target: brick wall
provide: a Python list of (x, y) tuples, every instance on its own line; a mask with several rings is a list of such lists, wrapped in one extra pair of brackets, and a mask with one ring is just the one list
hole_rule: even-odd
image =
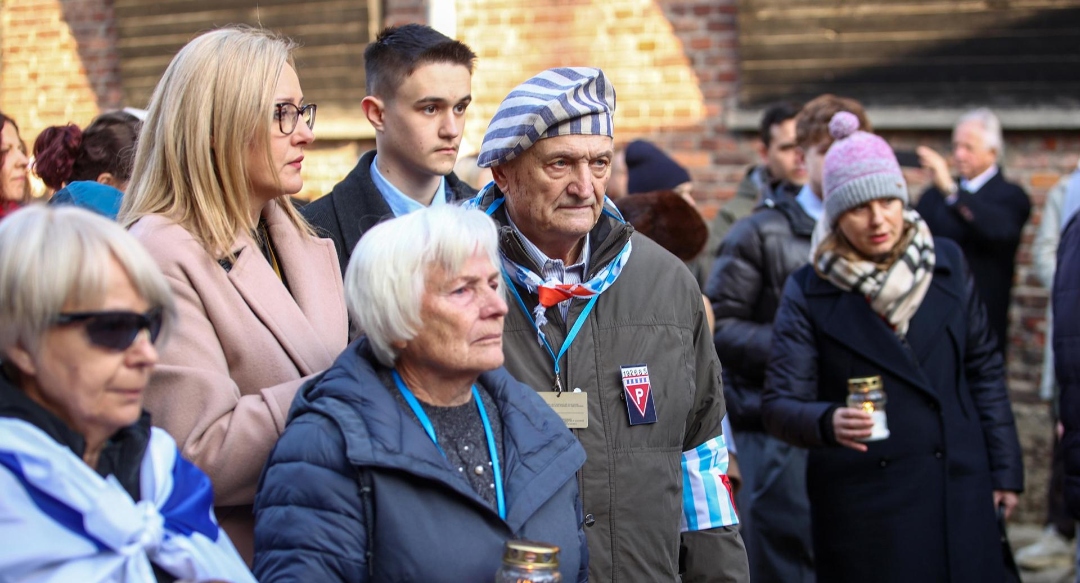
[(664, 147), (691, 170), (705, 200), (714, 200), (725, 193), (727, 175), (719, 167), (737, 147), (734, 140), (723, 133), (719, 120), (723, 100), (733, 89), (734, 36), (733, 1), (671, 2), (660, 4), (647, 0), (597, 0), (572, 4), (563, 0), (541, 0), (525, 3), (502, 0), (479, 0), (458, 7), (458, 37), (479, 54), (473, 81), (474, 102), (469, 111), (465, 139), (474, 149), (479, 147), (486, 126), (502, 97), (523, 80), (543, 69), (564, 66), (593, 66), (602, 68), (617, 91), (616, 140), (624, 143), (644, 134)]
[(427, 16), (428, 2), (425, 0), (385, 0), (383, 4), (385, 12), (383, 19), (383, 26), (395, 26), (410, 23), (427, 23)]
[(72, 122), (84, 126), (101, 111), (121, 107), (122, 101), (112, 3), (106, 0), (9, 0), (4, 3), (0, 23), (0, 50), (3, 56), (0, 79), (0, 108), (18, 122), (29, 148), (39, 131), (50, 125)]

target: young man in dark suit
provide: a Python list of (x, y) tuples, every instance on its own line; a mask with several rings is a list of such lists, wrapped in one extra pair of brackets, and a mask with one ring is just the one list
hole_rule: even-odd
[(1008, 341), (1007, 331), (1008, 313), (1015, 268), (1015, 259), (1023, 227), (1031, 214), (1031, 204), (1027, 194), (1021, 187), (1004, 179), (998, 165), (1003, 145), (1001, 126), (997, 117), (989, 109), (979, 108), (961, 117), (953, 131), (953, 157), (959, 178), (954, 179), (944, 158), (928, 147), (920, 147), (917, 151), (923, 166), (931, 171), (934, 184), (923, 193), (916, 207), (934, 235), (952, 239), (960, 245), (971, 268), (979, 294), (986, 305), (991, 326), (996, 335), (999, 349), (1004, 354)]
[(385, 29), (364, 51), (367, 96), (361, 102), (366, 117), (376, 131), (376, 149), (363, 155), (354, 169), (327, 195), (306, 206), (300, 211), (321, 236), (332, 239), (336, 246), (342, 275), (346, 269), (352, 250), (365, 232), (379, 222), (425, 207), (472, 197), (477, 192), (452, 174), (464, 128), (466, 110), (471, 101), (471, 76), (476, 56), (468, 46), (424, 25), (409, 24)]

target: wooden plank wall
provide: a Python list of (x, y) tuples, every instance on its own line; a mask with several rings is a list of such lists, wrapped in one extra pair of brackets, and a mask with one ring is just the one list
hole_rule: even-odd
[(804, 100), (825, 92), (848, 95), (875, 105), (958, 106), (973, 104), (1020, 107), (1036, 105), (1080, 106), (1080, 0), (845, 0), (826, 2), (818, 0), (740, 0), (738, 15), (741, 76), (738, 97), (740, 106), (756, 106), (780, 99)]
[(199, 33), (228, 24), (260, 25), (291, 37), (302, 45), (295, 56), (306, 100), (319, 103), (319, 120), (357, 110), (364, 94), (363, 50), (370, 41), (369, 3), (361, 0), (225, 0), (115, 0), (121, 70), (126, 103), (144, 108), (159, 78), (176, 52), (188, 41)]

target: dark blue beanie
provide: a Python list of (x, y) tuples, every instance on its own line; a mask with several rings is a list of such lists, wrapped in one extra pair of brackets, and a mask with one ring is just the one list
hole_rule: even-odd
[(635, 140), (628, 145), (625, 151), (625, 157), (628, 175), (627, 194), (637, 194), (663, 190), (670, 190), (692, 179), (685, 169), (652, 143), (641, 140)]

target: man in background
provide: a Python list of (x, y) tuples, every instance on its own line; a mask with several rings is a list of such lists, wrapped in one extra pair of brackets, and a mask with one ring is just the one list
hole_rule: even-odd
[(1010, 300), (1014, 277), (1016, 253), (1020, 243), (1022, 230), (1031, 213), (1031, 204), (1027, 193), (1016, 184), (1006, 181), (998, 165), (1003, 149), (1003, 136), (999, 120), (989, 109), (981, 108), (967, 113), (958, 120), (953, 133), (953, 158), (959, 178), (952, 177), (947, 161), (935, 151), (922, 145), (917, 150), (922, 165), (932, 173), (933, 185), (924, 192), (916, 207), (934, 235), (951, 239), (960, 245), (970, 265), (979, 295), (985, 304), (991, 328), (997, 336), (998, 348), (1004, 355), (1008, 340), (1007, 329)]
[(761, 119), (759, 131), (760, 141), (756, 148), (762, 162), (749, 168), (737, 188), (735, 196), (719, 209), (711, 225), (711, 238), (706, 251), (714, 258), (720, 242), (737, 220), (749, 215), (759, 202), (773, 194), (795, 195), (806, 181), (806, 170), (796, 142), (796, 116), (800, 110), (800, 106), (790, 103), (779, 103), (766, 108)]
[(788, 276), (808, 262), (814, 228), (822, 210), (821, 183), (824, 154), (834, 141), (827, 126), (836, 112), (847, 111), (858, 116), (862, 129), (872, 129), (861, 105), (855, 100), (826, 94), (809, 102), (792, 122), (799, 148), (806, 153), (806, 168), (809, 179), (796, 196), (773, 188), (763, 192), (763, 199), (751, 215), (735, 223), (721, 244), (706, 291), (716, 316), (715, 347), (724, 366), (723, 377), (728, 416), (741, 452), (740, 467), (744, 482), (737, 498), (742, 535), (746, 545), (752, 581), (763, 583), (813, 583), (815, 576), (810, 530), (809, 502), (806, 491), (807, 452), (766, 433), (761, 414), (761, 398), (771, 346), (773, 322)]
[(424, 25), (409, 24), (383, 30), (364, 51), (367, 95), (361, 102), (364, 113), (376, 132), (376, 149), (363, 155), (352, 171), (325, 196), (305, 206), (301, 212), (321, 236), (334, 240), (342, 274), (346, 269), (351, 252), (364, 233), (377, 223), (427, 206), (443, 204), (471, 197), (476, 191), (453, 175), (464, 127), (466, 110), (471, 102), (471, 76), (476, 56), (468, 46)]

